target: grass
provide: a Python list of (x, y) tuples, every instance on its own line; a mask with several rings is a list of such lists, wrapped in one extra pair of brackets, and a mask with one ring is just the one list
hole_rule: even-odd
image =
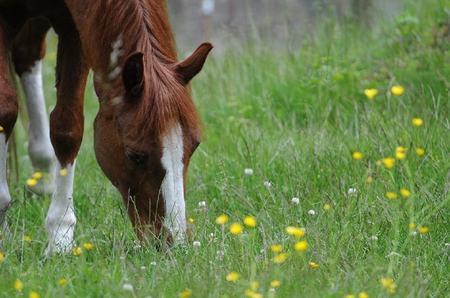
[[(2, 296), (56, 297), (344, 297), (444, 297), (450, 294), (449, 186), (449, 86), (450, 74), (448, 2), (439, 0), (404, 1), (404, 11), (391, 22), (381, 22), (365, 30), (349, 21), (338, 25), (331, 21), (323, 21), (298, 49), (269, 46), (263, 43), (254, 43), (235, 50), (212, 55), (201, 74), (193, 82), (193, 94), (204, 123), (203, 142), (191, 161), (187, 186), (187, 206), (195, 241), (200, 243), (177, 248), (167, 254), (138, 244), (118, 193), (99, 170), (92, 149), (92, 121), (98, 105), (90, 85), (86, 92), (86, 132), (78, 160), (74, 195), (77, 218), (76, 239), (83, 252), (76, 256), (55, 256), (48, 260), (43, 260), (46, 237), (44, 220), (50, 199), (30, 199), (25, 196), (23, 185), (31, 170), (26, 157), (19, 159), (20, 183), (13, 183), (11, 189), (14, 202), (9, 214), (9, 222), (15, 237), (0, 263), (0, 292)], [(46, 89), (50, 107), (54, 103), (51, 79), (55, 53), (47, 54)], [(229, 229), (233, 222), (242, 224), (248, 214), (257, 220), (256, 228), (246, 226), (240, 235), (232, 235)], [(287, 225), (306, 229), (306, 235), (299, 237), (286, 234)], [(19, 150), (24, 154), (24, 129), (18, 125)], [(380, 92), (371, 100), (364, 95), (364, 89), (375, 88)], [(389, 90), (396, 85), (404, 86), (405, 92), (397, 97)], [(308, 241), (307, 251), (297, 251), (294, 246), (300, 241)], [(395, 159), (398, 146), (406, 148), (405, 159)], [(222, 214), (228, 215), (228, 222), (220, 226), (214, 221)], [(388, 168), (382, 161), (386, 158), (394, 158), (394, 165)], [(226, 280), (230, 272), (237, 272), (237, 281)], [(412, 118), (421, 118), (424, 125), (414, 126)], [(19, 279), (24, 288), (18, 291), (13, 284)], [(362, 152), (362, 159), (353, 159), (354, 152)], [(283, 246), (280, 252), (272, 251), (275, 244)], [(387, 198), (388, 191), (397, 194), (395, 199)], [(89, 251), (83, 246), (86, 242), (94, 245)], [(424, 150), (423, 156), (416, 153), (417, 147)], [(253, 169), (253, 175), (245, 174), (245, 169)], [(299, 204), (292, 203), (293, 198), (299, 198)]]

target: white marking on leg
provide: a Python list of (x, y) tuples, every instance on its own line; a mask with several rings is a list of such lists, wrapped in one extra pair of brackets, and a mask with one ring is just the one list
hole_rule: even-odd
[(184, 192), (183, 175), (184, 168), (183, 161), (183, 143), (181, 126), (178, 124), (172, 128), (167, 135), (163, 137), (163, 152), (161, 160), (163, 166), (166, 171), (166, 174), (161, 186), (162, 193), (165, 203), (165, 226), (171, 231), (176, 243), (184, 240), (187, 228), (186, 223)]
[[(8, 209), (10, 205), (11, 199), (9, 190), (7, 182), (7, 164), (8, 144), (6, 141), (6, 137), (5, 133), (0, 133), (0, 224), (2, 231), (6, 236), (7, 239), (11, 239), (11, 235), (7, 221), (6, 215)], [(0, 237), (0, 245), (1, 247), (3, 237)]]
[(45, 252), (48, 256), (51, 252), (70, 253), (73, 246), (74, 246), (73, 237), (76, 220), (73, 202), (73, 183), (74, 177), (75, 161), (73, 165), (67, 165), (64, 169), (58, 164), (57, 172), (55, 179), (55, 188), (46, 220), (46, 226), (49, 236), (49, 244)]
[(44, 96), (42, 82), (42, 60), (37, 60), (31, 70), (22, 74), (20, 79), (23, 87), (26, 98), (26, 103), (30, 122), (29, 129), (29, 138), (28, 149), (30, 158), (32, 162), (34, 172), (41, 172), (50, 174), (50, 178), (45, 180), (41, 180), (39, 184), (32, 188), (31, 190), (40, 194), (52, 194), (54, 186), (55, 157), (54, 150), (51, 144), (49, 133), (49, 125)]

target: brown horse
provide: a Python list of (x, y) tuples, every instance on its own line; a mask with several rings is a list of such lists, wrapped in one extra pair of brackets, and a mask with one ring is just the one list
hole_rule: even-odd
[[(73, 234), (76, 221), (72, 197), (75, 162), (82, 139), (84, 118), (83, 113), (84, 91), (89, 69), (93, 69), (95, 90), (100, 102), (100, 107), (94, 123), (95, 152), (99, 165), (121, 194), (138, 237), (143, 240), (159, 237), (173, 243), (183, 242), (189, 233), (185, 207), (185, 180), (190, 158), (200, 142), (200, 121), (189, 92), (188, 83), (201, 69), (212, 46), (208, 43), (203, 44), (185, 61), (177, 62), (174, 38), (169, 24), (165, 0), (0, 0), (0, 220), (5, 234), (10, 234), (5, 216), (11, 200), (6, 180), (6, 148), (18, 115), (18, 99), (11, 83), (9, 57), (11, 52), (13, 63), (24, 87), (30, 118), (29, 151), (35, 173), (33, 177), (35, 181), (45, 176), (50, 181), (37, 191), (47, 192), (52, 189), (52, 177), (55, 186), (46, 220), (49, 242), (46, 252), (70, 252), (73, 245)], [(56, 73), (57, 103), (50, 116), (50, 135), (48, 135), (41, 78), (41, 60), (45, 53), (45, 35), (52, 26), (59, 37)]]

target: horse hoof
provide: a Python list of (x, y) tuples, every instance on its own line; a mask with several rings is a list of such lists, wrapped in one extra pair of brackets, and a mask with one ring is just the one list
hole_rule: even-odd
[(48, 195), (52, 195), (54, 188), (55, 184), (54, 183), (54, 179), (49, 173), (34, 172), (28, 180), (27, 178), (26, 187), (27, 191), (31, 194), (35, 194), (39, 196)]

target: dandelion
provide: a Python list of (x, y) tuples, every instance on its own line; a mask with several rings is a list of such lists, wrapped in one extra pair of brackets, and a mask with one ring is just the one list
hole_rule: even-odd
[(134, 288), (132, 284), (126, 283), (124, 284), (123, 285), (123, 290), (126, 291), (133, 292), (134, 290)]
[(192, 295), (192, 291), (193, 290), (187, 289), (183, 291), (182, 291), (179, 296), (181, 298), (186, 298), (191, 296)]
[(394, 166), (395, 160), (394, 158), (384, 158), (382, 161), (383, 164), (388, 168), (392, 168)]
[(378, 89), (372, 88), (370, 89), (365, 89), (364, 92), (365, 95), (368, 99), (372, 100), (378, 93)]
[(282, 246), (278, 244), (275, 244), (271, 246), (271, 250), (276, 253), (281, 252), (282, 250)]
[(358, 295), (358, 298), (369, 298), (369, 295), (368, 294), (364, 292), (360, 292)]
[(251, 283), (251, 288), (254, 292), (255, 291), (258, 289), (259, 285), (260, 284), (256, 281), (255, 281)]
[(401, 85), (394, 85), (396, 86), (392, 86), (391, 89), (392, 94), (397, 95), (395, 96), (399, 96), (403, 94), (405, 90), (404, 89)]
[(349, 196), (353, 196), (357, 195), (357, 191), (358, 192), (356, 188), (349, 188), (348, 190), (348, 194)]
[(373, 182), (373, 177), (370, 176), (366, 178), (366, 183), (370, 184), (371, 183)]
[(30, 178), (31, 179), (27, 179), (26, 184), (31, 187), (36, 186), (38, 182), (36, 179)]
[(244, 174), (249, 175), (253, 175), (253, 169), (249, 168), (247, 168), (244, 170)]
[(420, 227), (418, 230), (421, 234), (425, 234), (429, 232), (429, 228), (427, 227)]
[(308, 247), (308, 242), (304, 240), (298, 242), (294, 245), (294, 249), (298, 251), (305, 251)]
[(3, 132), (4, 130), (4, 129), (1, 125), (0, 127), (0, 132)]
[(392, 278), (383, 278), (385, 277), (381, 278), (381, 284), (385, 287), (388, 292), (392, 294), (395, 293), (396, 287), (397, 287), (395, 283), (393, 282)]
[(0, 262), (3, 261), (4, 257), (4, 253), (0, 251)]
[(78, 256), (78, 255), (82, 254), (82, 248), (80, 247), (75, 247), (71, 249), (73, 250), (72, 251), (74, 256)]
[(239, 274), (237, 272), (233, 271), (232, 271), (226, 276), (226, 280), (232, 282), (236, 282), (239, 278)]
[(224, 214), (220, 215), (220, 216), (216, 218), (215, 223), (221, 225), (222, 225), (228, 222), (228, 216)]
[(37, 292), (33, 291), (31, 291), (29, 295), (29, 298), (40, 298), (40, 296)]
[(345, 295), (345, 298), (356, 298), (355, 295), (351, 294), (347, 294), (349, 295)]
[(398, 150), (395, 154), (396, 159), (401, 160), (405, 159), (406, 155), (404, 152), (399, 152)]
[(21, 291), (23, 288), (24, 287), (22, 282), (20, 280), (16, 279), (14, 282), (13, 286), (16, 291)]
[(258, 224), (257, 223), (256, 219), (252, 216), (246, 216), (244, 219), (244, 224), (249, 227), (254, 227)]
[(62, 286), (66, 284), (67, 282), (68, 281), (64, 278), (63, 278), (59, 280), (58, 283), (61, 287)]
[(315, 210), (310, 210), (309, 209), (308, 214), (314, 216), (316, 214)]
[(63, 176), (63, 177), (68, 175), (68, 171), (65, 167), (63, 170), (62, 168), (59, 172), (60, 175)]
[(415, 229), (416, 228), (416, 224), (414, 223), (410, 223), (409, 225), (409, 229)]
[(314, 262), (309, 262), (310, 267), (314, 269), (318, 268), (320, 265)]
[(363, 158), (363, 154), (360, 152), (354, 152), (352, 155), (353, 159), (357, 160), (361, 160)]
[(189, 218), (189, 222), (192, 223), (196, 222), (195, 221), (195, 219), (193, 218)]
[(329, 204), (325, 204), (323, 207), (324, 210), (327, 211), (331, 209), (331, 205)]
[(403, 187), (400, 191), (401, 196), (405, 197), (409, 197), (411, 196), (411, 192), (408, 190), (404, 188)]
[(375, 234), (373, 237), (372, 235), (370, 239), (373, 241), (377, 241), (378, 239), (378, 238)]
[(276, 264), (282, 263), (285, 262), (288, 257), (288, 254), (286, 253), (282, 253), (277, 255), (273, 258), (273, 262)]
[(33, 173), (31, 177), (34, 179), (38, 180), (42, 178), (42, 173), (40, 172), (37, 172)]
[(301, 237), (305, 235), (305, 231), (302, 229), (297, 227), (289, 226), (285, 228), (285, 232), (289, 235), (297, 237)]
[(413, 125), (417, 127), (419, 127), (423, 125), (423, 119), (419, 118), (413, 118), (412, 121)]
[(246, 296), (253, 298), (261, 298), (263, 297), (262, 294), (256, 293), (253, 291), (249, 289), (246, 289), (245, 292)]
[(89, 250), (93, 248), (93, 244), (91, 243), (84, 243), (83, 246), (86, 250)]
[(295, 197), (291, 199), (291, 203), (297, 205), (299, 204), (299, 198)]
[(206, 208), (206, 201), (201, 201), (198, 203), (198, 207), (201, 208)]
[(263, 184), (265, 187), (270, 188), (272, 186), (271, 182), (267, 181), (264, 181)]
[(406, 153), (406, 152), (408, 149), (402, 146), (399, 146), (396, 148), (396, 152)]
[(230, 227), (230, 233), (234, 235), (238, 235), (238, 234), (242, 233), (243, 229), (243, 226), (239, 223), (235, 223), (237, 222), (233, 223)]
[(387, 192), (386, 194), (387, 198), (391, 199), (395, 199), (397, 198), (397, 194), (393, 192)]
[(193, 244), (194, 247), (200, 247), (201, 245), (202, 244), (198, 241), (194, 241)]
[(151, 262), (150, 263), (151, 266), (155, 266), (158, 264), (154, 261), (153, 261)]
[(270, 282), (270, 286), (273, 288), (275, 288), (279, 287), (280, 283), (278, 280), (274, 280)]
[(416, 148), (415, 151), (417, 155), (422, 156), (425, 154), (425, 150), (421, 148)]
[(27, 242), (31, 242), (31, 237), (27, 235), (24, 235), (24, 241)]

